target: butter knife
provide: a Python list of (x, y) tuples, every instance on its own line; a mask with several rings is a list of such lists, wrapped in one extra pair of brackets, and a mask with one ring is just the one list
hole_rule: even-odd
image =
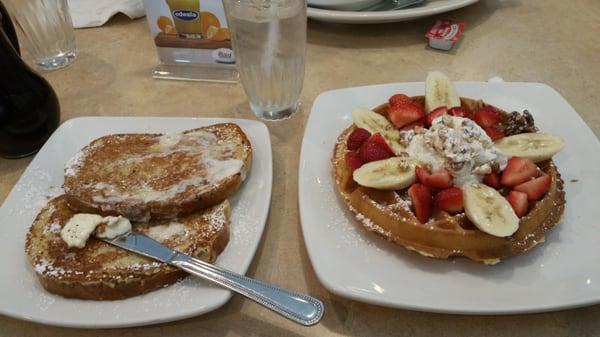
[(316, 298), (305, 294), (288, 290), (223, 269), (169, 248), (149, 237), (139, 233), (129, 232), (111, 239), (100, 239), (106, 242), (132, 252), (155, 259), (181, 269), (193, 275), (203, 278), (242, 295), (295, 322), (307, 326), (314, 325), (320, 321), (324, 312), (324, 304)]

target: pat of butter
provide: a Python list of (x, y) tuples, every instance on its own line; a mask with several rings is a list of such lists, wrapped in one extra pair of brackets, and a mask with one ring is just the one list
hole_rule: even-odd
[(121, 216), (116, 217), (112, 216), (109, 216), (104, 218), (107, 222), (106, 226), (104, 226), (102, 231), (97, 231), (94, 236), (101, 238), (112, 239), (118, 236), (126, 233), (131, 231), (132, 227), (131, 223), (128, 219)]
[(74, 215), (66, 224), (62, 229), (60, 235), (63, 240), (69, 247), (84, 248), (86, 243), (90, 236), (100, 224), (105, 224), (103, 232), (95, 234), (99, 237), (110, 239), (127, 232), (131, 231), (131, 224), (129, 220), (120, 216), (116, 217), (112, 216), (104, 217), (94, 214), (80, 213)]

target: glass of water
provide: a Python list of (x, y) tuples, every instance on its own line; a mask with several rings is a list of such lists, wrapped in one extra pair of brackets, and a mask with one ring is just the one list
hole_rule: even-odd
[(251, 108), (258, 117), (270, 120), (276, 120), (291, 116), (299, 108), (299, 99), (302, 87), (304, 75), (307, 18), (305, 0), (224, 0), (228, 23), (230, 30), (235, 56), (243, 87), (249, 99)]
[(1, 0), (15, 19), (15, 23), (25, 40), (24, 46), (38, 65), (43, 69), (50, 70), (61, 68), (70, 64), (76, 57), (75, 36), (67, 0)]

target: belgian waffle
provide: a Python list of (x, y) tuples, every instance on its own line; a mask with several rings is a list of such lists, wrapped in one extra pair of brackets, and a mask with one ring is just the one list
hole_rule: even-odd
[[(363, 187), (354, 182), (351, 170), (344, 157), (347, 150), (346, 145), (347, 138), (356, 127), (352, 125), (341, 133), (335, 146), (332, 160), (333, 172), (338, 190), (344, 202), (353, 213), (360, 224), (365, 228), (397, 244), (426, 256), (437, 258), (448, 258), (452, 256), (463, 256), (473, 260), (493, 264), (508, 256), (527, 251), (543, 241), (545, 233), (559, 222), (564, 211), (565, 199), (563, 188), (563, 181), (554, 163), (550, 160), (538, 163), (538, 167), (544, 172), (551, 176), (551, 185), (546, 195), (532, 206), (527, 215), (521, 218), (518, 231), (508, 237), (496, 237), (483, 232), (476, 228), (463, 213), (453, 215), (438, 209), (427, 223), (421, 224), (415, 216), (405, 190), (397, 191), (386, 191)], [(530, 129), (510, 129), (509, 121), (514, 115), (504, 111), (497, 109), (508, 134), (532, 131), (533, 125), (526, 126)], [(461, 107), (472, 112), (483, 106), (483, 102), (461, 97)], [(374, 111), (387, 117), (387, 103), (374, 109)], [(424, 97), (412, 97), (413, 101), (423, 104)]]

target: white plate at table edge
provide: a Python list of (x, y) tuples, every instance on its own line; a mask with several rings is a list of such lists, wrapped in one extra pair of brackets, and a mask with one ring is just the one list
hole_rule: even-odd
[[(600, 231), (591, 219), (600, 217), (600, 210), (593, 207), (593, 198), (581, 196), (581, 188), (591, 194), (600, 192), (600, 181), (591, 179), (594, 167), (600, 167), (600, 158), (587, 158), (585, 149), (599, 151), (600, 142), (581, 118), (555, 90), (545, 84), (535, 83), (515, 83), (455, 82), (459, 93), (466, 97), (479, 98), (509, 111), (529, 109), (541, 130), (558, 134), (564, 137), (568, 145), (555, 159), (566, 184), (567, 205), (563, 222), (546, 235), (546, 242), (527, 253), (512, 257), (491, 268), (462, 258), (447, 260), (430, 259), (408, 251), (366, 231), (358, 225), (339, 197), (332, 178), (330, 160), (334, 142), (340, 132), (352, 123), (349, 111), (356, 106), (374, 107), (385, 101), (392, 93), (403, 92), (409, 95), (423, 95), (424, 86), (422, 82), (408, 83), (394, 83), (334, 90), (322, 93), (315, 101), (308, 119), (302, 144), (299, 172), (299, 209), (303, 233), (309, 257), (318, 278), (327, 289), (340, 296), (378, 305), (421, 311), (464, 314), (513, 314), (552, 311), (600, 303), (600, 272), (579, 266), (594, 266), (600, 262), (600, 250), (591, 238), (600, 236)], [(481, 303), (489, 298), (474, 296), (491, 289), (511, 291), (501, 304)], [(556, 293), (556, 288), (546, 289), (554, 283), (548, 279), (535, 279), (540, 273), (572, 281), (566, 285), (570, 292)], [(567, 120), (553, 125), (556, 112)], [(545, 107), (548, 118), (540, 118), (539, 106)], [(575, 176), (587, 184), (570, 182)], [(537, 284), (520, 284), (534, 278)], [(578, 204), (578, 213), (573, 213), (572, 204)], [(546, 290), (545, 297), (539, 295), (540, 289)], [(561, 260), (568, 257), (577, 257), (567, 262)], [(573, 146), (568, 144), (587, 144), (587, 146)], [(525, 94), (540, 94), (540, 98)], [(530, 299), (520, 297), (524, 292)], [(563, 130), (578, 130), (569, 133)], [(576, 161), (585, 161), (587, 166)], [(471, 295), (463, 299), (462, 295)]]
[[(38, 211), (43, 205), (47, 195), (57, 195), (62, 184), (62, 169), (66, 160), (90, 141), (102, 135), (129, 132), (154, 132), (159, 133), (180, 131), (211, 124), (229, 122), (237, 123), (245, 132), (253, 145), (253, 163), (247, 179), (232, 198), (232, 212), (230, 242), (214, 264), (244, 275), (253, 259), (263, 234), (269, 210), (272, 185), (272, 156), (269, 132), (264, 123), (251, 120), (224, 118), (147, 117), (80, 117), (65, 121), (53, 134), (26, 169), (0, 207), (0, 218), (4, 224), (9, 223), (17, 230), (0, 227), (0, 240), (13, 243), (0, 245), (0, 268), (11, 271), (14, 277), (0, 279), (0, 314), (24, 320), (58, 326), (84, 328), (110, 328), (149, 325), (193, 317), (219, 308), (231, 298), (232, 292), (211, 285), (207, 282), (189, 277), (171, 286), (143, 295), (116, 301), (85, 301), (65, 298), (46, 292), (39, 284), (23, 250), (25, 234)], [(64, 151), (59, 147), (70, 141), (76, 143)], [(31, 205), (23, 205), (23, 200), (34, 199)], [(32, 303), (17, 305), (16, 300)], [(258, 192), (264, 198), (253, 198)], [(13, 285), (20, 278), (22, 285)]]
[(399, 22), (412, 20), (434, 15), (450, 11), (470, 5), (480, 0), (445, 0), (443, 1), (426, 1), (423, 5), (391, 11), (375, 11), (371, 12), (351, 11), (343, 11), (309, 7), (307, 9), (307, 14), (308, 18), (319, 21), (336, 23), (365, 24)]

